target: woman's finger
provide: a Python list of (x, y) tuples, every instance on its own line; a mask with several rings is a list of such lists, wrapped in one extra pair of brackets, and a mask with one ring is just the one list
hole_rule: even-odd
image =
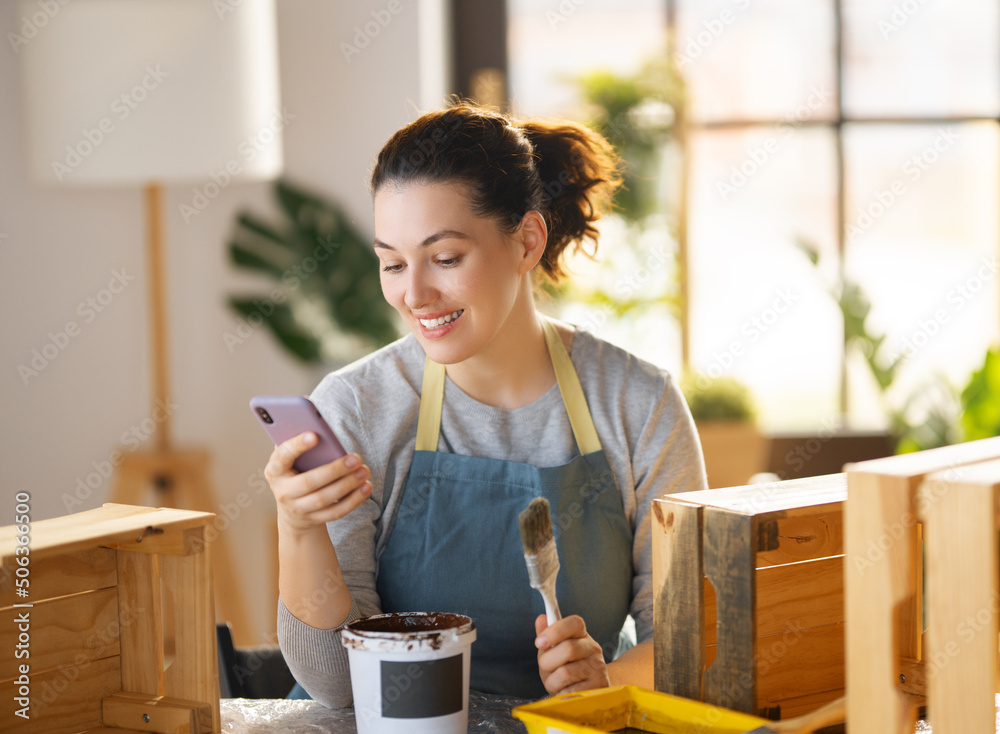
[(295, 460), (302, 454), (316, 445), (317, 437), (313, 432), (304, 432), (276, 446), (270, 457), (265, 469), (265, 477), (268, 481), (286, 474), (295, 473), (293, 466)]
[(356, 489), (339, 501), (307, 515), (307, 519), (319, 523), (324, 523), (340, 519), (356, 509), (371, 496), (372, 486), (370, 482), (366, 481)]

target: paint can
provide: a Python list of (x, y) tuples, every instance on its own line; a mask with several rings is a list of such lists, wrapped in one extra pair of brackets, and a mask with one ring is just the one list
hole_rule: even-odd
[(467, 730), (471, 646), (476, 637), (475, 626), (469, 617), (456, 614), (432, 612), (407, 612), (375, 615), (349, 623), (342, 631), (342, 643), (347, 646), (358, 734), (389, 734), (400, 732), (419, 734), (465, 734)]

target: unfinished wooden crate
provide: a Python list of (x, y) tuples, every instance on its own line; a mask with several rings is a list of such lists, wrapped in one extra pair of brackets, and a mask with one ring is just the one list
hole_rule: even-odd
[(653, 540), (655, 683), (656, 690), (770, 718), (785, 718), (808, 712), (844, 693), (844, 627), (842, 515), (847, 489), (846, 476), (837, 475), (663, 496), (653, 502)]
[[(109, 504), (97, 509), (30, 524), (28, 598), (16, 596), (16, 525), (0, 528), (0, 697), (5, 702), (4, 733), (75, 734), (82, 732), (160, 732), (200, 734), (220, 732), (219, 696), (210, 547), (206, 533), (214, 514)], [(22, 663), (28, 665), (30, 719), (13, 715), (11, 702), (23, 693)], [(30, 657), (16, 659), (13, 653), (25, 630)]]
[[(915, 708), (911, 694), (928, 693), (927, 712), (935, 734), (975, 734), (995, 731), (995, 694), (998, 690), (998, 640), (997, 613), (1000, 609), (998, 582), (997, 509), (1000, 481), (1000, 437), (906, 455), (859, 463), (847, 467), (850, 498), (845, 511), (848, 729), (853, 734), (893, 734), (913, 731)], [(926, 567), (928, 632), (922, 636), (921, 567)], [(925, 559), (921, 564), (921, 540)]]

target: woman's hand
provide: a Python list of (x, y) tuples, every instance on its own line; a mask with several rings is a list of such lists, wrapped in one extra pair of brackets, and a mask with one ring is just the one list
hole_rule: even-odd
[(314, 433), (306, 432), (278, 445), (270, 456), (264, 472), (277, 504), (279, 525), (293, 531), (302, 532), (346, 516), (371, 495), (370, 469), (355, 454), (349, 454), (328, 464), (300, 473), (293, 468), (294, 461), (303, 453), (316, 445), (317, 439)]
[(546, 690), (550, 695), (606, 687), (610, 685), (607, 669), (600, 645), (587, 632), (584, 620), (578, 615), (568, 616), (549, 626), (545, 615), (540, 615), (535, 621), (536, 637), (535, 644), (538, 649), (538, 663), (540, 675)]

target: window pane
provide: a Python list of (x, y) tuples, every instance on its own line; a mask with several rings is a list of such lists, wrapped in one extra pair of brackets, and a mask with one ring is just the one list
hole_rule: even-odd
[(700, 121), (735, 119), (781, 119), (805, 106), (805, 111), (811, 119), (827, 119), (835, 112), (833, 24), (833, 0), (678, 0), (676, 43), (679, 65), (690, 83), (693, 119)]
[[(872, 332), (886, 333), (886, 358), (905, 357), (900, 374), (888, 397), (898, 406), (936, 374), (943, 374), (956, 386), (964, 386), (998, 332), (997, 244), (1000, 233), (997, 220), (999, 133), (993, 122), (943, 126), (920, 125), (898, 126), (855, 125), (845, 128), (847, 219), (846, 267), (848, 275), (861, 284), (872, 302)], [(852, 386), (851, 399), (858, 416), (876, 420), (878, 412), (875, 390), (870, 378), (861, 371)]]
[(827, 255), (835, 251), (835, 165), (833, 132), (827, 129), (752, 128), (743, 130), (707, 131), (693, 135), (690, 237), (691, 283), (691, 342), (693, 367), (710, 375), (729, 374), (747, 383), (759, 403), (761, 424), (772, 430), (813, 429), (825, 418), (837, 420), (841, 359), (839, 311), (823, 287), (820, 275), (795, 243), (802, 238)]
[(513, 110), (519, 115), (572, 115), (579, 112), (579, 99), (571, 80), (590, 70), (607, 69), (623, 74), (635, 73), (646, 59), (664, 50), (666, 42), (666, 13), (664, 0), (588, 0), (584, 2), (568, 2), (564, 0), (508, 0), (508, 19), (509, 76)]
[(995, 0), (967, 0), (937, 3), (924, 0), (845, 0), (843, 9), (845, 116), (888, 116), (997, 115), (1000, 110), (1000, 6)]

